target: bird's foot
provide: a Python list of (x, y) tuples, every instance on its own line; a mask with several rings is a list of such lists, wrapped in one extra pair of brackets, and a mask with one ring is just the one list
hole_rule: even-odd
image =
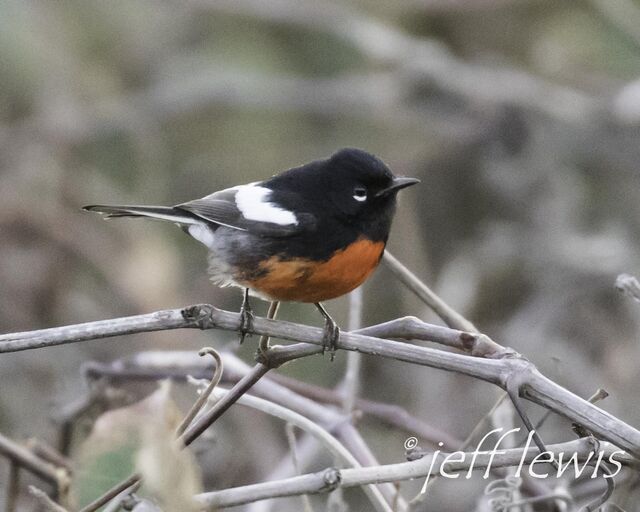
[(330, 358), (331, 362), (335, 359), (335, 355), (340, 334), (340, 330), (338, 326), (320, 303), (315, 303), (316, 306), (325, 319), (325, 324), (323, 338), (322, 342), (323, 354), (327, 351), (330, 353)]
[(253, 311), (250, 305), (249, 298), (248, 289), (246, 289), (245, 292), (240, 312), (240, 344), (242, 344), (247, 336), (250, 336), (253, 329), (254, 316)]
[(340, 334), (340, 330), (337, 324), (332, 319), (328, 318), (325, 321), (325, 325), (323, 338), (322, 342), (323, 354), (327, 351), (329, 352), (331, 361), (335, 360), (335, 355), (337, 348), (337, 343), (339, 339)]

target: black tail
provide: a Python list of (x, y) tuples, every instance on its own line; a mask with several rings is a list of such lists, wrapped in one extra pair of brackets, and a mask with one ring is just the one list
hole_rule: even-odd
[(84, 210), (97, 212), (105, 215), (106, 218), (131, 217), (145, 217), (158, 219), (181, 224), (196, 224), (200, 222), (190, 213), (173, 207), (151, 206), (103, 205), (89, 205), (83, 207)]

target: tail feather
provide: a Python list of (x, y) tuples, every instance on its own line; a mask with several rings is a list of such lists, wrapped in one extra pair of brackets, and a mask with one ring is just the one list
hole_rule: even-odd
[(105, 215), (105, 218), (134, 217), (147, 217), (182, 224), (197, 224), (201, 222), (188, 212), (172, 207), (153, 206), (117, 205), (88, 205), (83, 207), (84, 210), (97, 212)]

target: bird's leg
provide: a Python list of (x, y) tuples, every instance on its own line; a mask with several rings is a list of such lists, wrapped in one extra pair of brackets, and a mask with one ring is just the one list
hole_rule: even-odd
[(338, 326), (325, 309), (320, 302), (314, 304), (325, 319), (325, 324), (323, 340), (323, 353), (328, 350), (330, 353), (330, 358), (332, 362), (335, 357), (335, 353), (337, 349), (337, 344), (340, 334), (340, 330)]
[[(260, 337), (259, 348), (259, 353), (264, 354), (269, 350), (269, 342), (270, 338), (267, 334)], [(274, 319), (277, 313), (280, 304), (279, 301), (272, 301), (269, 306), (267, 317), (269, 319)]]
[(253, 330), (253, 324), (254, 316), (249, 300), (249, 288), (245, 288), (243, 300), (240, 312), (240, 345), (244, 342), (245, 337)]

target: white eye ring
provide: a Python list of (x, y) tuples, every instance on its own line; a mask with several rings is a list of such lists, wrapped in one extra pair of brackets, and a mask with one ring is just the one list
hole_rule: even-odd
[(353, 196), (354, 199), (360, 202), (366, 201), (367, 197), (367, 192), (365, 188), (363, 187), (358, 187), (354, 190), (355, 194)]

